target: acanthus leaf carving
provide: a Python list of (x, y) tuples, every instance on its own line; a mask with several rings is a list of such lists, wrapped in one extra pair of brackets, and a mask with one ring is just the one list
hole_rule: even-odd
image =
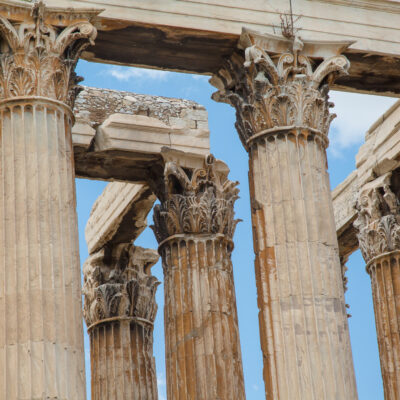
[[(0, 15), (0, 33), (3, 51), (0, 55), (0, 95), (2, 99), (25, 96), (42, 96), (63, 102), (72, 107), (77, 93), (77, 84), (80, 80), (74, 72), (75, 66), (82, 51), (89, 45), (93, 45), (97, 32), (94, 26), (88, 21), (79, 21), (62, 28), (46, 23), (46, 16), (49, 12), (42, 1), (33, 4), (30, 21), (12, 23), (4, 17)], [(74, 11), (68, 10), (69, 15)]]
[(365, 189), (361, 191), (356, 207), (358, 212), (354, 225), (358, 232), (357, 237), (358, 237), (360, 249), (365, 260), (368, 263), (375, 258), (385, 253), (400, 249), (400, 203), (398, 199), (391, 189), (387, 181), (390, 177), (390, 173), (384, 180), (380, 180), (376, 185), (371, 184)]
[(86, 322), (90, 326), (105, 319), (117, 317), (126, 318), (138, 318), (153, 323), (157, 312), (157, 307), (155, 299), (156, 291), (159, 281), (150, 274), (150, 268), (157, 262), (159, 257), (156, 251), (135, 246), (129, 243), (123, 243), (110, 248), (104, 248), (91, 255), (85, 263), (83, 268), (84, 278), (83, 293), (85, 297), (83, 314)]
[(302, 49), (302, 40), (296, 36), (293, 41), (292, 52), (281, 54), (276, 63), (265, 50), (256, 45), (248, 47), (242, 52), (236, 52), (226, 61), (224, 66), (209, 81), (219, 90), (212, 95), (214, 100), (231, 104), (236, 110), (237, 120), (236, 127), (243, 144), (248, 149), (248, 140), (256, 134), (269, 129), (292, 126), (310, 128), (320, 133), (323, 138), (327, 137), (330, 125), (335, 115), (330, 113), (330, 108), (334, 106), (329, 100), (328, 92), (329, 86), (337, 76), (347, 74), (350, 64), (346, 57), (342, 55), (333, 56), (323, 60), (314, 70), (312, 60), (300, 53)]
[(233, 182), (227, 179), (224, 175), (217, 172), (214, 157), (210, 155), (205, 160), (204, 167), (190, 171), (186, 171), (175, 163), (171, 161), (166, 163), (164, 171), (164, 182), (165, 188), (163, 197), (160, 205), (156, 205), (154, 209), (154, 224), (152, 228), (159, 243), (171, 236), (178, 234), (195, 234), (204, 233), (225, 235), (229, 239), (233, 238), (236, 225), (240, 220), (234, 220), (234, 204), (238, 197), (238, 182)]

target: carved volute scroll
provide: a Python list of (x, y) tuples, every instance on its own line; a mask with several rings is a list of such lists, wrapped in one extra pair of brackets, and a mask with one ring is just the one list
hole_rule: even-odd
[(329, 100), (328, 94), (329, 86), (337, 76), (347, 74), (350, 63), (344, 55), (336, 55), (316, 62), (302, 53), (304, 43), (297, 35), (292, 42), (290, 51), (279, 54), (272, 54), (257, 44), (250, 45), (242, 51), (239, 50), (226, 60), (225, 64), (209, 82), (219, 90), (212, 95), (214, 100), (227, 103), (236, 108), (236, 127), (244, 147), (248, 150), (249, 140), (261, 132), (269, 130), (275, 131), (279, 128), (289, 129), (294, 128), (304, 128), (314, 131), (321, 136), (327, 146), (327, 136), (330, 124), (335, 116), (328, 111), (333, 105)]
[(354, 224), (358, 232), (358, 238), (361, 251), (364, 258), (367, 264), (377, 257), (395, 250), (400, 250), (400, 205), (398, 197), (393, 192), (390, 186), (390, 182), (391, 174), (388, 175), (366, 185), (360, 193), (357, 203), (358, 216)]
[[(82, 13), (77, 10), (55, 10), (46, 8), (43, 2), (39, 1), (31, 6), (30, 14), (26, 15), (24, 20), (16, 21), (0, 15), (0, 100), (28, 96), (42, 96), (63, 102), (72, 107), (79, 88), (77, 84), (83, 79), (76, 76), (74, 69), (81, 53), (88, 45), (93, 45), (97, 32), (95, 28), (88, 20), (99, 12)], [(22, 12), (31, 5), (24, 6), (20, 5), (18, 11)]]
[(155, 297), (156, 290), (159, 282), (150, 272), (150, 268), (157, 262), (159, 257), (156, 251), (135, 246), (129, 243), (122, 243), (110, 249), (106, 247), (89, 257), (83, 268), (84, 276), (83, 292), (85, 297), (83, 314), (88, 327), (110, 318), (131, 318), (143, 323), (153, 323), (157, 312)]
[(164, 192), (161, 197), (161, 204), (154, 207), (154, 224), (153, 229), (159, 243), (174, 235), (181, 234), (197, 234), (201, 233), (210, 234), (222, 234), (232, 241), (236, 225), (240, 220), (234, 220), (234, 204), (238, 197), (238, 182), (232, 182), (223, 174), (218, 172), (215, 166), (215, 158), (210, 154), (205, 160), (203, 168), (191, 170), (182, 168), (172, 161), (166, 163), (164, 171)]

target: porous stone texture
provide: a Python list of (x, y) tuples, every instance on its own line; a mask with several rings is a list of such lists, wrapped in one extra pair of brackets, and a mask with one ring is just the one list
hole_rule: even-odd
[[(193, 101), (188, 100), (138, 94), (129, 92), (106, 89), (101, 89), (89, 87), (84, 87), (75, 102), (74, 110), (75, 116), (78, 121), (86, 121), (95, 126), (102, 124), (109, 116), (116, 113), (134, 115), (141, 115), (157, 119), (171, 126), (178, 125), (183, 128), (194, 129), (198, 128), (208, 121), (208, 116), (207, 112), (203, 106)], [(204, 128), (208, 131), (208, 125)]]
[[(249, 154), (249, 180), (254, 241), (256, 278), (257, 284), (261, 343), (264, 363), (264, 376), (267, 398), (284, 400), (301, 399), (356, 399), (357, 395), (344, 296), (344, 292), (326, 160), (327, 134), (333, 116), (329, 113), (328, 86), (337, 75), (346, 74), (349, 67), (348, 59), (340, 55), (345, 43), (318, 44), (303, 42), (296, 36), (289, 40), (244, 31), (238, 46), (243, 50), (233, 54), (211, 81), (219, 90), (214, 96), (215, 100), (228, 103), (235, 107), (237, 115), (236, 127), (244, 146)], [(323, 61), (316, 65), (310, 57), (318, 53)]]
[(81, 51), (96, 38), (96, 29), (87, 21), (90, 16), (77, 10), (46, 9), (42, 2), (31, 4), (9, 1), (0, 10), (1, 61), (0, 66), (0, 156), (1, 160), (0, 177), (0, 277), (2, 285), (0, 300), (0, 314), (2, 318), (0, 333), (0, 398), (10, 400), (37, 400), (41, 399), (82, 400), (86, 397), (79, 253), (71, 127), (73, 123), (71, 106), (78, 90), (76, 84), (78, 80), (73, 71)]
[(210, 149), (207, 113), (203, 106), (191, 101), (153, 96), (139, 95), (133, 93), (102, 89), (86, 88), (81, 93), (75, 104), (75, 114), (77, 121), (74, 127), (73, 134), (75, 168), (77, 176), (89, 178), (111, 180), (120, 180), (138, 183), (143, 183), (151, 179), (151, 175), (162, 175), (163, 164), (161, 154), (162, 147), (167, 146), (174, 149), (196, 154), (208, 155)]
[(400, 398), (400, 204), (399, 200), (400, 188), (400, 171), (396, 170), (392, 173), (388, 173), (368, 183), (361, 188), (357, 204), (357, 218), (354, 224), (358, 232), (358, 237), (361, 251), (367, 264), (366, 268), (371, 279), (378, 343), (383, 381), (385, 400), (394, 400)]
[(157, 262), (159, 257), (156, 251), (134, 246), (130, 243), (121, 243), (113, 246), (110, 245), (91, 255), (84, 265), (84, 281), (83, 292), (85, 297), (84, 314), (90, 337), (91, 361), (91, 386), (92, 400), (124, 399), (129, 400), (158, 400), (155, 361), (153, 355), (153, 325), (157, 310), (155, 295), (159, 282), (150, 272), (151, 267)]
[(154, 229), (162, 259), (164, 272), (166, 369), (167, 373), (167, 394), (170, 399), (214, 400), (216, 399), (245, 400), (242, 365), (231, 257), (233, 246), (232, 239), (236, 224), (233, 207), (238, 193), (237, 182), (228, 181), (225, 167), (221, 171), (213, 157), (209, 156), (200, 168), (191, 168), (187, 165), (181, 167), (178, 156), (175, 160), (166, 161), (164, 172), (164, 186), (160, 191), (161, 204), (154, 209)]

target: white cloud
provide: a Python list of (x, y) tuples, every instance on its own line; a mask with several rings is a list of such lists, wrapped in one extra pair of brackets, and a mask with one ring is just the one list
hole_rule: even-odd
[(165, 81), (172, 72), (160, 70), (139, 68), (131, 67), (123, 67), (117, 66), (106, 70), (106, 73), (121, 81), (125, 81), (136, 78), (148, 79), (160, 81)]
[(166, 381), (164, 375), (165, 374), (160, 373), (158, 374), (157, 375), (157, 384), (160, 388), (160, 386), (164, 386), (166, 385)]
[(207, 81), (210, 79), (210, 76), (206, 75), (192, 74), (192, 77), (194, 80)]
[(257, 384), (253, 384), (252, 387), (254, 391), (258, 391), (259, 388)]
[(331, 111), (338, 115), (332, 122), (330, 132), (330, 148), (334, 156), (340, 154), (340, 150), (355, 145), (359, 145), (363, 143), (366, 132), (369, 128), (397, 99), (379, 96), (351, 93), (338, 92), (330, 91), (330, 98), (335, 104), (335, 108)]

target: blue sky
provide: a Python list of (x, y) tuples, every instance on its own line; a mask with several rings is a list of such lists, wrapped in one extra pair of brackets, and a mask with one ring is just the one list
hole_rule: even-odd
[[(238, 226), (234, 237), (235, 247), (232, 258), (234, 271), (247, 400), (265, 400), (264, 387), (262, 376), (262, 360), (259, 342), (259, 338), (254, 267), (254, 257), (251, 230), (249, 194), (248, 189), (248, 157), (240, 142), (234, 127), (235, 117), (234, 109), (227, 105), (214, 102), (210, 97), (214, 89), (208, 82), (208, 77), (170, 72), (97, 64), (80, 61), (76, 72), (85, 78), (83, 84), (95, 87), (129, 91), (136, 93), (191, 99), (205, 106), (209, 114), (211, 150), (214, 155), (227, 163), (231, 171), (230, 179), (240, 181), (240, 199), (235, 203), (236, 217), (244, 220)], [(369, 277), (365, 271), (365, 265), (360, 253), (356, 252), (351, 257), (347, 265), (349, 269), (347, 274), (349, 279), (346, 301), (350, 306), (350, 330), (359, 396), (360, 400), (383, 400), (383, 393), (375, 329), (371, 290)], [(365, 132), (374, 121), (393, 103), (396, 99), (347, 93), (331, 92), (331, 99), (336, 105), (334, 111), (338, 116), (332, 124), (330, 132), (330, 147), (328, 151), (328, 162), (332, 188), (342, 181), (355, 167), (354, 157), (363, 141)], [(84, 234), (84, 230), (92, 205), (107, 184), (103, 182), (77, 179), (77, 203), (79, 227), (81, 263), (83, 263), (88, 255)], [(154, 344), (160, 400), (166, 400), (163, 329), (163, 288), (161, 284), (158, 289), (157, 298), (159, 309), (155, 324)], [(151, 230), (147, 228), (135, 243), (144, 247), (157, 248), (157, 244)], [(90, 372), (88, 339), (85, 333), (88, 387), (90, 392), (89, 382)], [(153, 269), (153, 273), (162, 283), (163, 279), (160, 261)], [(150, 214), (149, 225), (153, 221)]]

